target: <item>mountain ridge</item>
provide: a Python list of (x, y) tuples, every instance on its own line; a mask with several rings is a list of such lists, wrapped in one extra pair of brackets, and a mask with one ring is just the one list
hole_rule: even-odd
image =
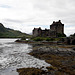
[(8, 28), (4, 27), (4, 26), (1, 22), (0, 24), (0, 38), (20, 38), (24, 36), (27, 37), (31, 35), (24, 33), (20, 32), (22, 31), (15, 30)]

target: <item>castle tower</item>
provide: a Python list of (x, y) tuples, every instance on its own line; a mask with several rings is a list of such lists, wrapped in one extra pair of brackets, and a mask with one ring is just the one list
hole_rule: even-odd
[(61, 20), (57, 21), (59, 22), (52, 21), (54, 22), (50, 25), (50, 29), (54, 31), (56, 31), (56, 33), (64, 34), (64, 24), (61, 23)]
[(34, 28), (33, 31), (33, 35), (34, 37), (41, 36), (41, 31), (42, 33), (41, 27), (37, 28)]

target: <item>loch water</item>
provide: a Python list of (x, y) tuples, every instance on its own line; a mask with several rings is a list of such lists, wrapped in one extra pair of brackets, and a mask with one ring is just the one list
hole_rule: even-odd
[(19, 75), (17, 71), (16, 70), (16, 69), (21, 68), (26, 68), (30, 67), (41, 68), (43, 65), (45, 70), (45, 66), (46, 67), (51, 65), (47, 63), (43, 60), (38, 59), (28, 54), (31, 50), (32, 52), (32, 45), (27, 44), (23, 43), (16, 43), (15, 40), (17, 39), (0, 39), (0, 75)]

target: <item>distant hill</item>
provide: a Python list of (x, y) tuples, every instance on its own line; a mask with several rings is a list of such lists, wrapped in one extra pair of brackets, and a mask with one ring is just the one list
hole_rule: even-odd
[(25, 36), (25, 37), (29, 37), (31, 36), (25, 33), (23, 33), (19, 31), (8, 28), (5, 28), (3, 24), (1, 22), (0, 25), (0, 38), (19, 38)]

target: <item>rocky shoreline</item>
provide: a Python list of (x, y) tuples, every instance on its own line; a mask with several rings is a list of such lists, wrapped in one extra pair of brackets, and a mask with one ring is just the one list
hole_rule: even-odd
[(31, 55), (42, 60), (44, 60), (48, 63), (52, 65), (52, 66), (47, 67), (48, 70), (47, 71), (43, 71), (42, 69), (28, 68), (19, 69), (17, 70), (19, 73), (19, 75), (75, 75), (75, 45), (46, 45), (38, 44), (34, 44), (33, 47), (33, 51), (29, 53)]

